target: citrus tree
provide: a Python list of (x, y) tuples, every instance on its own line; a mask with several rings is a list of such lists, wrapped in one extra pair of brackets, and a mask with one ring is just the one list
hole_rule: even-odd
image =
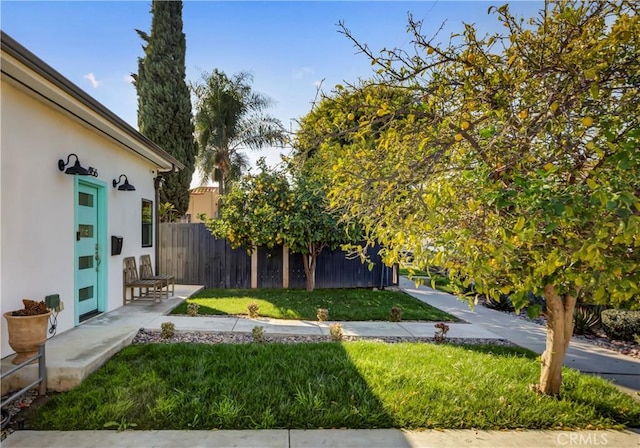
[[(546, 308), (529, 306), (531, 312), (543, 312), (547, 320), (547, 341), (538, 389), (543, 394), (559, 395), (566, 350), (573, 331), (573, 313), (578, 297), (588, 295), (591, 301), (638, 308), (640, 289), (640, 21), (636, 2), (624, 1), (549, 2), (537, 17), (526, 19), (514, 17), (506, 6), (489, 10), (504, 27), (504, 33), (478, 37), (474, 25), (465, 25), (463, 32), (442, 44), (422, 32), (422, 24), (409, 17), (412, 49), (387, 49), (375, 54), (343, 25), (341, 31), (367, 56), (376, 70), (370, 82), (337, 89), (325, 102), (323, 115), (312, 111), (302, 130), (313, 169), (327, 180), (332, 207), (362, 224), (368, 238), (385, 244), (384, 262), (395, 263), (408, 248), (422, 268), (437, 264), (479, 292), (495, 298), (508, 293), (516, 308), (526, 307), (532, 294), (545, 296)], [(403, 91), (387, 102), (384, 95), (366, 95), (373, 90)], [(327, 138), (312, 130), (320, 128), (332, 129)]]
[(327, 202), (323, 185), (309, 176), (299, 175), (292, 178), (285, 171), (267, 167), (263, 161), (259, 161), (259, 173), (245, 176), (222, 199), (219, 218), (208, 220), (206, 224), (216, 238), (226, 238), (233, 248), (244, 247), (250, 252), (258, 246), (265, 246), (271, 249), (280, 245), (288, 246), (290, 252), (302, 254), (305, 274), (307, 291), (313, 291), (315, 284), (316, 259), (325, 248), (335, 249), (338, 245), (352, 241), (358, 236), (354, 229), (340, 222), (336, 214), (327, 211)]

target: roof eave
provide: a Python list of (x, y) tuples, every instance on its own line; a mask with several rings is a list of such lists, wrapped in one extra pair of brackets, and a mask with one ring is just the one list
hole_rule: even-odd
[(1, 30), (1, 40), (2, 60), (0, 66), (3, 77), (32, 95), (48, 101), (51, 105), (82, 124), (93, 128), (104, 134), (119, 145), (137, 154), (157, 166), (159, 170), (170, 171), (183, 169), (184, 165), (108, 109)]

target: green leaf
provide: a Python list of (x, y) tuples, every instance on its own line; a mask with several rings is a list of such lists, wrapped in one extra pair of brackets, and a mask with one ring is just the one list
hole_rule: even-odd
[(541, 305), (537, 304), (534, 304), (527, 307), (527, 315), (530, 319), (534, 319), (538, 317), (541, 313), (542, 309)]
[(479, 133), (480, 137), (485, 139), (490, 138), (494, 136), (496, 132), (496, 128), (492, 125), (481, 129)]
[(520, 216), (517, 220), (517, 221), (514, 227), (514, 232), (518, 233), (519, 232), (522, 230), (525, 224), (525, 218), (522, 216)]

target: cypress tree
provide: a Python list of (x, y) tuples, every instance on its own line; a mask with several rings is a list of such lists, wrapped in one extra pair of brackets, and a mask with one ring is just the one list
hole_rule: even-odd
[(166, 1), (152, 0), (152, 19), (150, 36), (141, 30), (135, 30), (143, 40), (144, 57), (138, 58), (138, 73), (134, 77), (134, 84), (137, 90), (138, 100), (138, 121), (139, 131), (185, 165), (184, 170), (165, 176), (164, 185), (160, 192), (160, 203), (169, 202), (174, 205), (179, 216), (183, 216), (187, 211), (189, 202), (189, 191), (197, 148), (194, 138), (194, 129), (189, 89), (185, 80), (185, 64), (186, 40), (183, 32), (182, 9), (182, 1)]

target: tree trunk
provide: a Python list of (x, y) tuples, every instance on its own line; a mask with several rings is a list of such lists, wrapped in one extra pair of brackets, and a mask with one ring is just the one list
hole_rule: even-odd
[(306, 290), (309, 292), (313, 291), (315, 287), (315, 277), (316, 255), (312, 250), (309, 254), (303, 254), (303, 262), (306, 279)]
[(546, 305), (547, 333), (546, 348), (542, 356), (540, 382), (537, 388), (540, 393), (555, 396), (559, 395), (562, 382), (562, 370), (567, 349), (573, 333), (573, 314), (577, 298), (568, 293), (560, 298), (554, 285), (545, 285), (544, 290)]
[(226, 152), (220, 158), (217, 164), (217, 168), (220, 172), (219, 187), (219, 199), (227, 193), (227, 183), (231, 166), (230, 158)]
[(228, 174), (228, 170), (226, 169), (224, 165), (221, 165), (219, 169), (221, 173), (218, 187), (219, 189), (219, 198), (222, 198), (226, 193), (226, 182)]

